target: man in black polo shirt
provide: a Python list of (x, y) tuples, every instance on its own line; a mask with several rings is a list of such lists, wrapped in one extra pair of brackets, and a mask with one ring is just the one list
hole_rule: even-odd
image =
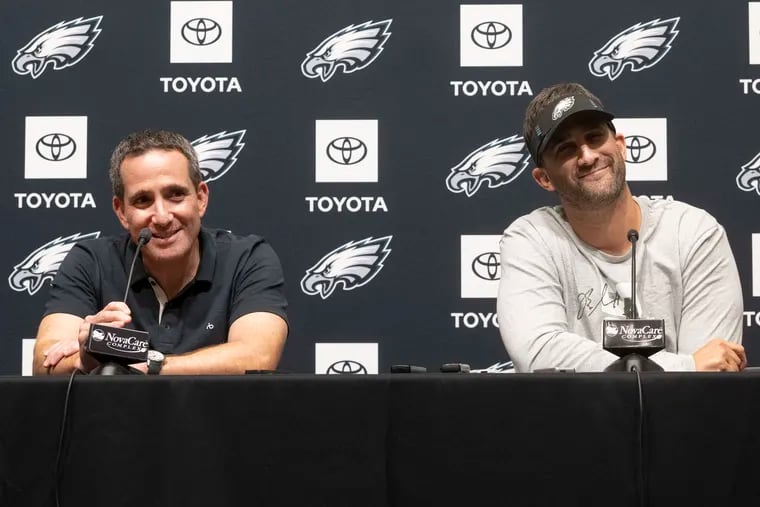
[[(113, 190), (113, 208), (126, 233), (121, 236), (84, 241), (74, 246), (64, 261), (53, 283), (35, 343), (34, 374), (69, 373), (75, 368), (90, 372), (100, 363), (83, 349), (91, 323), (149, 331), (151, 349), (164, 353), (149, 355), (150, 373), (175, 374), (235, 374), (254, 369), (276, 369), (288, 331), (282, 269), (274, 251), (262, 238), (255, 236), (240, 237), (225, 231), (202, 228), (200, 223), (208, 204), (209, 190), (202, 178), (196, 153), (188, 141), (179, 134), (163, 131), (145, 131), (131, 134), (117, 146), (111, 158), (110, 174)], [(139, 232), (144, 228), (150, 229), (153, 238), (140, 250), (126, 304), (122, 302)], [(149, 369), (147, 363), (132, 365), (146, 373)]]

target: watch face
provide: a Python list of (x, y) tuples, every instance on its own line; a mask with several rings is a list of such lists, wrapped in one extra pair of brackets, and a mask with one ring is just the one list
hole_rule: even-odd
[(147, 359), (151, 361), (162, 362), (164, 359), (164, 354), (158, 351), (154, 350), (149, 350), (147, 355)]

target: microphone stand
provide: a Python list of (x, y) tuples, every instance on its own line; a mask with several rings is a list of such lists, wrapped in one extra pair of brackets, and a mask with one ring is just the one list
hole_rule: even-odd
[(141, 371), (129, 366), (113, 361), (108, 361), (90, 371), (89, 375), (97, 375), (108, 376), (119, 375), (138, 374), (142, 374)]
[(616, 360), (603, 370), (606, 372), (618, 371), (622, 372), (645, 371), (665, 371), (662, 367), (647, 357), (637, 353), (630, 353)]
[[(89, 375), (101, 375), (106, 376), (136, 374), (143, 374), (141, 371), (120, 362), (109, 360), (90, 371)], [(130, 268), (124, 295), (123, 302), (126, 303), (136, 261), (139, 255), (141, 247), (149, 242), (152, 236), (149, 228), (142, 228), (138, 236), (137, 247)]]
[[(638, 371), (665, 371), (662, 367), (647, 357), (639, 353), (634, 352), (624, 355), (609, 365), (604, 371), (623, 371), (627, 372)], [(632, 245), (631, 258), (631, 307), (629, 310), (629, 318), (633, 320), (638, 318), (636, 306), (636, 258), (637, 242), (639, 238), (638, 230), (632, 229), (628, 231), (627, 238)]]

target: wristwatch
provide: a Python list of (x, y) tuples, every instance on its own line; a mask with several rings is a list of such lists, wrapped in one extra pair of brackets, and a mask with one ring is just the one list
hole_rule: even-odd
[(165, 359), (165, 355), (157, 350), (149, 350), (147, 354), (147, 373), (150, 375), (158, 375), (162, 368), (163, 363)]

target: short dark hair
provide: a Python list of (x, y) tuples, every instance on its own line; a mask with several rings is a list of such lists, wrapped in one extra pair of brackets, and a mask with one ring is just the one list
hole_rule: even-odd
[[(538, 122), (541, 112), (550, 104), (556, 101), (561, 97), (569, 95), (583, 95), (598, 103), (603, 108), (602, 101), (582, 85), (578, 83), (559, 83), (543, 89), (540, 93), (533, 98), (526, 109), (523, 125), (523, 137), (527, 145), (530, 145), (535, 135), (535, 128)], [(538, 165), (541, 161), (533, 161)]]
[(123, 160), (129, 156), (138, 156), (152, 150), (177, 150), (187, 158), (189, 176), (196, 189), (203, 180), (197, 155), (190, 142), (182, 135), (174, 132), (162, 130), (152, 130), (148, 129), (132, 133), (118, 143), (111, 156), (109, 174), (112, 186), (113, 195), (124, 199), (124, 187), (120, 169)]

